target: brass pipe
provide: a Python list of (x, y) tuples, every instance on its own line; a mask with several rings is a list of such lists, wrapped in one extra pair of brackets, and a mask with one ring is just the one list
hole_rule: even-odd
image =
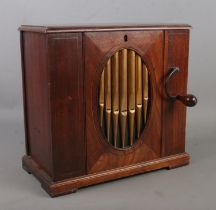
[(113, 134), (114, 146), (117, 147), (118, 128), (118, 124), (119, 108), (119, 54), (117, 51), (112, 58), (112, 78), (112, 112), (113, 130)]
[(100, 115), (100, 126), (103, 127), (103, 121), (104, 105), (104, 73), (106, 70), (106, 68), (104, 68), (101, 76), (100, 85), (99, 99)]
[[(135, 51), (126, 49), (125, 48), (118, 52), (117, 52), (108, 60), (106, 65), (103, 70), (101, 77), (99, 93), (100, 122), (101, 128), (105, 127), (106, 136), (109, 143), (113, 144), (114, 147), (119, 147), (119, 141), (121, 141), (122, 149), (129, 145), (133, 145), (135, 139), (139, 138), (141, 133), (141, 129), (146, 122), (149, 97), (149, 77), (147, 68), (142, 59)], [(119, 132), (120, 134), (120, 140), (119, 137)]]
[(140, 56), (136, 54), (136, 121), (137, 127), (136, 125), (137, 130), (136, 135), (137, 133), (137, 138), (139, 138), (140, 134), (142, 118), (142, 61)]
[(147, 117), (148, 101), (148, 72), (147, 68), (145, 64), (143, 64), (143, 113), (144, 123), (146, 123), (147, 118), (145, 117)]
[(126, 138), (127, 120), (127, 49), (122, 49), (120, 53), (119, 62), (119, 71), (120, 93), (120, 124), (122, 147), (124, 148), (126, 145)]
[(135, 53), (133, 50), (129, 50), (128, 59), (128, 102), (129, 120), (129, 137), (130, 145), (134, 144), (133, 143), (134, 135), (134, 127), (135, 109)]
[(110, 59), (109, 59), (106, 66), (105, 77), (105, 102), (106, 118), (106, 130), (108, 142), (110, 142), (110, 136), (111, 120), (111, 63)]

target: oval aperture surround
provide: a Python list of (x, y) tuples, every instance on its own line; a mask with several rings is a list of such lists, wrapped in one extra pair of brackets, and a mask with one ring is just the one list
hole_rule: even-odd
[(149, 73), (146, 64), (138, 53), (131, 49), (123, 48), (112, 55), (107, 61), (103, 68), (100, 81), (99, 96), (99, 105), (100, 125), (106, 137), (107, 142), (108, 142), (116, 148), (128, 148), (137, 142), (144, 129), (147, 122), (150, 98), (150, 84)]

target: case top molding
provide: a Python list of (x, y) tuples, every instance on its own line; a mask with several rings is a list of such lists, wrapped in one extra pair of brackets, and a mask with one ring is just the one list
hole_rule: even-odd
[(18, 30), (21, 31), (26, 31), (40, 33), (60, 33), (79, 32), (85, 32), (104, 31), (127, 31), (134, 30), (132, 31), (147, 30), (161, 30), (186, 29), (190, 29), (191, 27), (190, 25), (186, 24), (146, 24), (142, 25), (135, 24), (131, 25), (94, 25), (66, 26), (46, 26), (26, 25), (21, 25)]

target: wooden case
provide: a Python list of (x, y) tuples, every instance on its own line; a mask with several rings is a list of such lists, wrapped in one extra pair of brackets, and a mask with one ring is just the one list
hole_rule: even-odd
[[(33, 26), (20, 26), (21, 38), (22, 66), (26, 143), (26, 154), (23, 158), (23, 168), (28, 172), (36, 176), (41, 183), (43, 188), (52, 196), (56, 196), (74, 191), (78, 188), (162, 168), (172, 168), (188, 164), (189, 156), (185, 151), (185, 140), (186, 106), (194, 106), (198, 100), (192, 95), (187, 95), (188, 55), (189, 45), (189, 25), (136, 25), (132, 26), (85, 26), (75, 27)], [(100, 118), (106, 120), (106, 130), (111, 120), (111, 132), (116, 133), (116, 138), (124, 138), (115, 132), (122, 132), (123, 123), (120, 107), (121, 101), (125, 100), (128, 115), (126, 131), (136, 136), (130, 128), (140, 130), (138, 105), (134, 116), (130, 110), (130, 100), (134, 106), (138, 104), (138, 94), (144, 97), (144, 92), (139, 92), (139, 80), (142, 89), (144, 82), (130, 65), (137, 69), (138, 64), (134, 64), (135, 59), (127, 57), (126, 66), (128, 75), (125, 80), (121, 79), (124, 69), (119, 63), (123, 62), (123, 58), (119, 58), (124, 49), (143, 60), (148, 71), (149, 85), (148, 93), (149, 97), (147, 118), (146, 122), (140, 121), (144, 127), (136, 139), (136, 142), (126, 147), (118, 148), (107, 141), (109, 133), (104, 132), (100, 125)], [(118, 64), (112, 64), (112, 76), (102, 84), (101, 79), (104, 69), (108, 61), (118, 51)], [(102, 95), (105, 99), (105, 111), (102, 105), (102, 113), (99, 104), (101, 88), (105, 85), (105, 91)], [(117, 119), (113, 110), (108, 110), (109, 99), (110, 96), (110, 106), (114, 108), (117, 102)], [(124, 80), (127, 88), (119, 89)], [(117, 67), (119, 76), (114, 79)], [(123, 98), (124, 90), (127, 90), (126, 94)], [(144, 107), (140, 109), (144, 113)], [(144, 75), (143, 70), (140, 75)], [(106, 86), (110, 82), (111, 86)], [(140, 103), (144, 106), (144, 102)]]

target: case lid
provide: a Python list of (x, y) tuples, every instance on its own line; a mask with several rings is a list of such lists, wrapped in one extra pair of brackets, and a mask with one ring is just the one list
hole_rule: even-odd
[(131, 31), (146, 30), (158, 30), (185, 29), (190, 29), (191, 27), (190, 25), (186, 24), (146, 24), (142, 25), (138, 24), (134, 24), (132, 25), (92, 25), (62, 26), (41, 26), (27, 25), (23, 25), (18, 29), (21, 31), (27, 31), (41, 33), (58, 33), (77, 32), (85, 32), (104, 31), (128, 31), (133, 30)]

